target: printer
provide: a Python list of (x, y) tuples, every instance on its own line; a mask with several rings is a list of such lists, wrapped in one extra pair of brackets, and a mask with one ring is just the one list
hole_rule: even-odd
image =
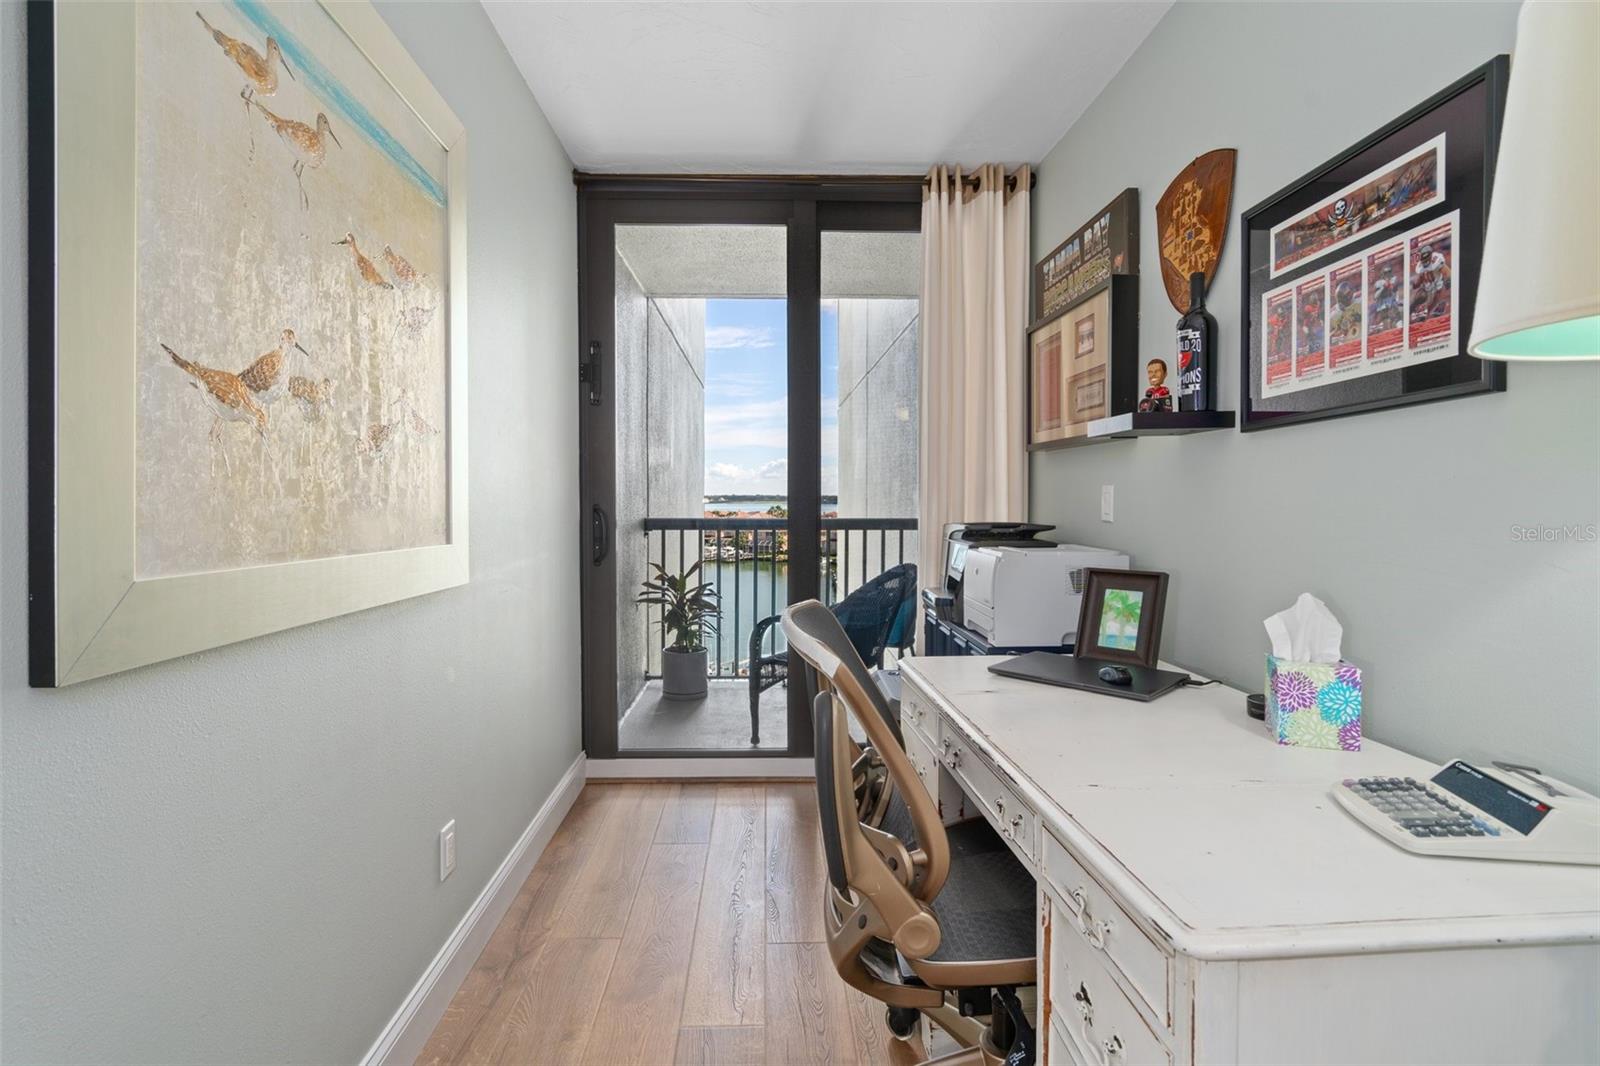
[(1129, 555), (1111, 550), (1072, 544), (1057, 545), (1040, 542), (1027, 548), (1005, 545), (969, 545), (964, 558), (960, 623), (998, 647), (1023, 648), (1050, 648), (1075, 642), (1086, 568), (1129, 569)]
[(962, 599), (963, 577), (967, 553), (975, 546), (1009, 546), (1024, 549), (1048, 549), (1055, 546), (1050, 542), (1035, 539), (1038, 534), (1052, 530), (1055, 526), (1015, 522), (970, 522), (946, 524), (943, 530), (945, 573), (942, 587), (932, 584), (921, 591), (925, 606), (932, 608), (941, 619), (959, 622), (962, 616)]

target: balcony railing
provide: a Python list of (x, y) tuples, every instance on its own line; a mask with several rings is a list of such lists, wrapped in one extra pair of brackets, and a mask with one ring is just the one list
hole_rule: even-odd
[[(713, 678), (747, 677), (749, 635), (760, 620), (779, 614), (788, 602), (787, 578), (789, 553), (788, 519), (777, 517), (645, 518), (646, 559), (679, 574), (699, 560), (703, 563), (703, 579), (714, 584), (723, 609), (718, 633), (708, 641), (708, 667)], [(821, 518), (818, 543), (822, 600), (830, 605), (890, 567), (915, 559), (916, 518)], [(641, 664), (647, 678), (660, 677), (660, 653), (666, 642), (659, 625), (659, 609), (644, 608), (646, 662)], [(770, 653), (786, 646), (781, 630), (775, 630)]]

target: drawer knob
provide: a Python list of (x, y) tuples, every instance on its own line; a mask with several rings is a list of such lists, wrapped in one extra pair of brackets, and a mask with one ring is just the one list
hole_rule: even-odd
[(1101, 1042), (1105, 1053), (1107, 1062), (1121, 1058), (1124, 1051), (1124, 1046), (1119, 1035), (1114, 1034)]
[(1077, 911), (1081, 914), (1087, 905), (1086, 889), (1082, 886), (1078, 886), (1072, 890), (1070, 894)]
[(1005, 803), (1003, 798), (997, 798), (995, 802), (996, 813), (1003, 816), (1005, 809)]
[(1014, 832), (1019, 831), (1022, 825), (1024, 820), (1021, 815), (1014, 815), (1010, 821), (1010, 825), (1013, 831)]

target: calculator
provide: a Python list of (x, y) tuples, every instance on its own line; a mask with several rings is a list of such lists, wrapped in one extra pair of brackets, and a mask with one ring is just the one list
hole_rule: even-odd
[(1458, 759), (1445, 764), (1428, 780), (1382, 776), (1344, 779), (1333, 787), (1332, 797), (1359, 822), (1397, 846), (1421, 854), (1575, 864), (1600, 865), (1600, 800), (1532, 768), (1498, 761), (1485, 768)]

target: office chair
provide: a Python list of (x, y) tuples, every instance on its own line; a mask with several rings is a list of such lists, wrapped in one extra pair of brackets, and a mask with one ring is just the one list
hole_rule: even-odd
[[(1035, 984), (1035, 882), (982, 818), (944, 827), (934, 803), (920, 785), (874, 694), (863, 663), (842, 645), (832, 613), (814, 600), (786, 609), (782, 621), (790, 645), (816, 674), (818, 690), (813, 703), (819, 809), (828, 880), (824, 917), (830, 956), (842, 980), (887, 1005), (887, 1023), (897, 1038), (909, 1039), (921, 1013), (950, 1034), (963, 1049), (934, 1061), (944, 1066), (1022, 1066), (1033, 1062), (1034, 1033), (1022, 1011), (1016, 988)], [(882, 796), (863, 795), (858, 765), (864, 753), (848, 732), (852, 717), (885, 771)], [(883, 814), (877, 825), (862, 816)], [(988, 1026), (975, 1019), (988, 1014)]]

